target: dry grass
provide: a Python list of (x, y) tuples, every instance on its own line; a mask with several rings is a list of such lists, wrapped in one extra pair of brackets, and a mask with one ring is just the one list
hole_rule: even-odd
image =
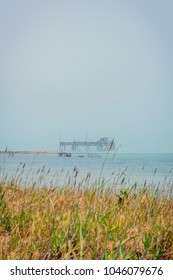
[(165, 195), (159, 196), (157, 192), (151, 192), (147, 188), (126, 190), (119, 192), (114, 190), (99, 188), (82, 189), (78, 187), (54, 189), (30, 187), (25, 188), (10, 184), (1, 183), (0, 188), (0, 259), (99, 259), (173, 259), (173, 197)]

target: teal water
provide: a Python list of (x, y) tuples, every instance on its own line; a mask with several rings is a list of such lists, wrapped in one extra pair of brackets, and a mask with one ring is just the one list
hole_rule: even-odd
[(0, 155), (0, 181), (5, 180), (7, 181), (14, 180), (19, 183), (31, 185), (36, 184), (40, 186), (46, 185), (51, 186), (60, 186), (66, 184), (73, 184), (80, 181), (82, 184), (89, 185), (94, 184), (94, 182), (104, 178), (106, 184), (110, 185), (119, 184), (123, 181), (123, 184), (132, 184), (136, 182), (143, 184), (146, 182), (149, 184), (165, 184), (165, 182), (172, 185), (173, 179), (173, 154), (150, 153), (150, 154), (142, 153), (144, 154), (132, 153), (101, 154), (73, 153), (71, 157), (61, 157), (57, 155), (16, 155), (12, 156), (4, 155)]

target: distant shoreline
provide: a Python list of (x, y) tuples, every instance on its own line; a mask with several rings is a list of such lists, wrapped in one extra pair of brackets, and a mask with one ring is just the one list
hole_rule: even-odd
[(59, 152), (51, 151), (53, 152), (41, 151), (0, 151), (0, 154), (7, 154), (11, 155), (16, 154), (68, 154), (65, 152)]
[[(43, 155), (45, 154), (50, 155), (48, 154), (52, 155), (54, 154), (61, 155), (72, 154), (72, 152), (56, 151), (58, 152), (54, 151), (0, 151), (0, 154), (6, 154), (10, 155), (21, 154), (35, 154), (35, 155), (39, 154), (43, 154)], [(173, 152), (120, 152), (117, 154), (173, 154)], [(75, 152), (75, 154), (84, 154), (87, 152), (77, 151), (79, 152)], [(105, 152), (101, 152), (104, 154), (105, 154)], [(99, 154), (100, 154), (100, 152), (96, 153)], [(89, 153), (92, 154), (92, 152)]]

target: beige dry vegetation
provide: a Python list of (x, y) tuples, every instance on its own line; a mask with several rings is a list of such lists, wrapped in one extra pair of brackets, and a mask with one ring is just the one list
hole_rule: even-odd
[(0, 190), (0, 259), (96, 259), (173, 259), (173, 199), (172, 195), (164, 194), (160, 196), (157, 191), (152, 191), (146, 188), (132, 188), (128, 190), (117, 191), (112, 189), (106, 189), (97, 187), (84, 189), (71, 187), (66, 187), (53, 189), (45, 188), (20, 187), (13, 184), (1, 183)]

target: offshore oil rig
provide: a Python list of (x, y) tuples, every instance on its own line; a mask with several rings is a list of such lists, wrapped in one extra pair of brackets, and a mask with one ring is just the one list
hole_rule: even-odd
[(87, 152), (89, 152), (91, 147), (95, 147), (94, 148), (97, 152), (110, 151), (114, 151), (115, 149), (115, 144), (114, 139), (110, 140), (109, 141), (108, 137), (102, 137), (104, 138), (100, 138), (100, 140), (96, 141), (75, 141), (75, 140), (71, 142), (67, 142), (61, 141), (59, 144), (59, 151), (61, 151), (62, 152), (67, 150), (68, 149), (69, 149), (74, 152), (80, 151), (79, 150), (81, 146)]

